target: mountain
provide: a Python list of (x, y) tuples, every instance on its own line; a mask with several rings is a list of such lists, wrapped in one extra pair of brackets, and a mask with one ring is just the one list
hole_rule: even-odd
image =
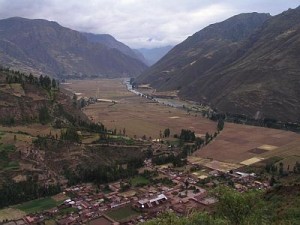
[(241, 114), (258, 118), (272, 118), (284, 121), (300, 121), (300, 93), (299, 89), (300, 81), (299, 71), (300, 29), (300, 7), (291, 9), (273, 17), (267, 14), (250, 13), (237, 15), (217, 24), (213, 24), (196, 33), (180, 44), (174, 47), (167, 55), (137, 78), (138, 83), (148, 83), (159, 90), (179, 90), (179, 96), (182, 98), (208, 104), (219, 111)]
[(129, 47), (123, 43), (117, 40), (112, 36), (108, 34), (100, 34), (86, 33), (82, 33), (87, 37), (88, 41), (95, 43), (100, 43), (106, 46), (111, 49), (116, 49), (123, 53), (124, 54), (140, 61), (144, 63), (144, 64), (148, 64), (147, 63), (143, 55), (133, 50)]
[(230, 18), (220, 23), (212, 24), (191, 36), (181, 43), (176, 46), (169, 52), (158, 62), (147, 70), (137, 78), (137, 81), (143, 83), (149, 83), (154, 87), (161, 90), (177, 90), (193, 82), (203, 73), (210, 69), (218, 62), (222, 60), (239, 47), (242, 41), (244, 40), (267, 19), (271, 16), (268, 14), (248, 13), (250, 14), (241, 14)]
[(114, 48), (110, 48), (100, 43), (93, 43), (88, 40), (86, 36), (79, 32), (61, 26), (57, 23), (39, 19), (32, 20), (17, 17), (0, 20), (0, 62), (4, 65), (27, 72), (34, 72), (38, 74), (47, 74), (56, 77), (64, 78), (67, 77), (83, 77), (99, 76), (112, 77), (137, 76), (148, 67), (138, 60), (131, 57)]
[(141, 53), (146, 60), (147, 64), (148, 65), (150, 66), (154, 64), (158, 61), (170, 51), (173, 47), (174, 46), (163, 46), (165, 47), (161, 47), (150, 49), (144, 48), (136, 49), (136, 53), (137, 52)]
[(252, 35), (229, 57), (210, 71), (205, 74), (201, 74), (195, 82), (188, 85), (182, 89), (181, 96), (190, 99), (209, 102), (216, 108), (222, 111), (243, 114), (254, 117), (271, 118), (284, 121), (300, 121), (300, 88), (300, 66), (299, 62), (300, 56), (300, 6), (296, 9), (291, 9), (266, 21), (259, 30)]

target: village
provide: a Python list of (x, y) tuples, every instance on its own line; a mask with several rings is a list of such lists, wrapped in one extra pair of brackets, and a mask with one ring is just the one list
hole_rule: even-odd
[[(44, 224), (50, 224), (46, 221), (51, 221), (59, 225), (86, 224), (98, 225), (135, 224), (141, 223), (155, 217), (159, 214), (166, 211), (172, 211), (179, 215), (185, 215), (194, 210), (210, 212), (214, 210), (214, 205), (219, 200), (212, 194), (214, 189), (220, 185), (224, 185), (232, 187), (241, 192), (251, 189), (257, 189), (264, 190), (269, 188), (269, 181), (261, 181), (260, 177), (253, 173), (247, 173), (236, 170), (225, 171), (202, 167), (193, 160), (188, 161), (187, 167), (192, 168), (189, 172), (179, 171), (169, 166), (163, 165), (158, 167), (153, 165), (151, 159), (144, 160), (144, 166), (137, 178), (141, 178), (142, 182), (136, 182), (133, 184), (132, 180), (123, 180), (105, 185), (82, 184), (66, 188), (61, 195), (65, 196), (64, 201), (59, 205), (51, 209), (40, 212), (29, 214), (18, 220), (10, 221), (3, 221), (3, 225)], [(193, 171), (201, 171), (206, 173), (206, 175)]]

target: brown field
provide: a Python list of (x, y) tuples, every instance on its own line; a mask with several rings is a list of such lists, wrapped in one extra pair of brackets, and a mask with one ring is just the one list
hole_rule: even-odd
[[(104, 102), (94, 104), (84, 108), (84, 112), (92, 119), (97, 122), (101, 122), (109, 129), (126, 130), (126, 135), (133, 137), (135, 134), (138, 138), (144, 135), (148, 137), (159, 138), (159, 132), (169, 127), (171, 131), (171, 136), (179, 133), (181, 129), (191, 129), (197, 134), (214, 133), (216, 130), (216, 123), (193, 113), (190, 114), (183, 110), (165, 106), (137, 96), (127, 90), (120, 80), (114, 80), (102, 79), (104, 80), (80, 81), (70, 81), (71, 84), (63, 85), (74, 92), (81, 92), (82, 96), (103, 98), (107, 99), (118, 100), (116, 104)], [(215, 140), (205, 147), (194, 153), (194, 157), (208, 158), (223, 162), (238, 164), (243, 161), (253, 158), (267, 158), (278, 155), (283, 157), (293, 155), (300, 155), (300, 135), (295, 133), (281, 130), (229, 123), (225, 123), (225, 127)]]
[(21, 131), (27, 133), (32, 136), (36, 136), (39, 135), (44, 136), (50, 134), (50, 131), (52, 135), (58, 134), (59, 136), (61, 130), (52, 128), (50, 125), (44, 125), (36, 123), (37, 124), (30, 124), (30, 126), (25, 126), (27, 125), (21, 126), (22, 125), (14, 126), (10, 126), (12, 127), (6, 126), (0, 126), (0, 131), (15, 133), (16, 133), (19, 131)]
[(106, 80), (82, 81), (70, 81), (71, 84), (65, 86), (71, 90), (82, 93), (82, 96), (90, 97), (94, 96), (98, 93), (96, 97), (115, 100), (119, 101), (115, 104), (103, 102), (90, 105), (84, 109), (84, 112), (92, 119), (97, 122), (101, 122), (109, 129), (117, 129), (117, 133), (124, 128), (126, 129), (126, 135), (133, 137), (135, 134), (138, 138), (146, 134), (146, 137), (159, 138), (159, 133), (166, 128), (170, 128), (171, 136), (181, 131), (181, 129), (190, 129), (200, 134), (205, 134), (206, 132), (213, 133), (216, 131), (216, 123), (206, 119), (198, 115), (195, 118), (195, 113), (188, 114), (182, 110), (162, 105), (140, 97), (128, 91), (127, 90), (120, 80)]
[[(295, 133), (281, 130), (273, 129), (244, 125), (225, 123), (225, 128), (214, 141), (207, 146), (194, 153), (194, 155), (203, 158), (212, 158), (216, 160), (224, 161), (234, 163), (238, 163), (253, 158), (268, 158), (273, 156), (277, 156), (300, 155), (300, 135)], [(259, 149), (263, 151), (255, 151), (252, 149)]]

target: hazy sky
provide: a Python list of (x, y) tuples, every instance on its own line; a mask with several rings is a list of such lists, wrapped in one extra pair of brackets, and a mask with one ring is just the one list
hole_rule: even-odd
[(275, 15), (289, 8), (294, 8), (300, 5), (300, 0), (0, 0), (0, 18), (6, 18), (16, 16), (35, 19), (36, 18), (56, 21), (62, 25), (76, 30), (97, 33), (108, 33), (133, 48), (162, 46), (170, 44), (173, 45), (182, 41), (199, 30), (212, 23), (219, 22), (234, 15), (245, 12), (263, 12)]

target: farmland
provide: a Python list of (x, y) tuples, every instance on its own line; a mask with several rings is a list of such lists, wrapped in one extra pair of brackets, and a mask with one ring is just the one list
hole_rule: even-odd
[(128, 91), (121, 80), (105, 80), (85, 81), (72, 80), (68, 85), (63, 86), (74, 92), (79, 93), (86, 97), (94, 97), (115, 100), (115, 104), (107, 102), (101, 102), (90, 105), (84, 109), (84, 113), (95, 122), (101, 122), (109, 129), (115, 129), (119, 132), (121, 130), (126, 129), (126, 135), (133, 137), (141, 137), (144, 135), (147, 137), (158, 138), (160, 132), (167, 128), (170, 128), (171, 136), (179, 133), (181, 129), (189, 129), (194, 130), (196, 134), (202, 135), (207, 132), (212, 133), (216, 131), (216, 123), (194, 113), (187, 113), (186, 111), (166, 106), (138, 96)]
[[(213, 133), (216, 131), (216, 123), (207, 119), (196, 113), (163, 105), (135, 95), (127, 90), (121, 80), (113, 79), (115, 80), (102, 79), (104, 80), (84, 81), (70, 81), (65, 87), (74, 92), (79, 92), (83, 96), (109, 99), (117, 101), (114, 103), (102, 102), (90, 105), (82, 110), (93, 120), (97, 122), (101, 122), (110, 129), (115, 129), (119, 132), (126, 128), (126, 135), (133, 137), (141, 137), (144, 135), (147, 137), (158, 138), (160, 132), (166, 128), (170, 128), (172, 136), (179, 133), (181, 129), (189, 129), (194, 131), (199, 136), (203, 136), (206, 132)], [(248, 165), (269, 157), (276, 156), (286, 157), (287, 156), (300, 155), (299, 143), (300, 141), (300, 135), (295, 133), (281, 130), (230, 123), (225, 123), (225, 129), (208, 145), (195, 152), (193, 156), (199, 160), (204, 159), (216, 160), (209, 166), (219, 165), (218, 160), (228, 164), (223, 168), (232, 167), (238, 167), (242, 165)]]

